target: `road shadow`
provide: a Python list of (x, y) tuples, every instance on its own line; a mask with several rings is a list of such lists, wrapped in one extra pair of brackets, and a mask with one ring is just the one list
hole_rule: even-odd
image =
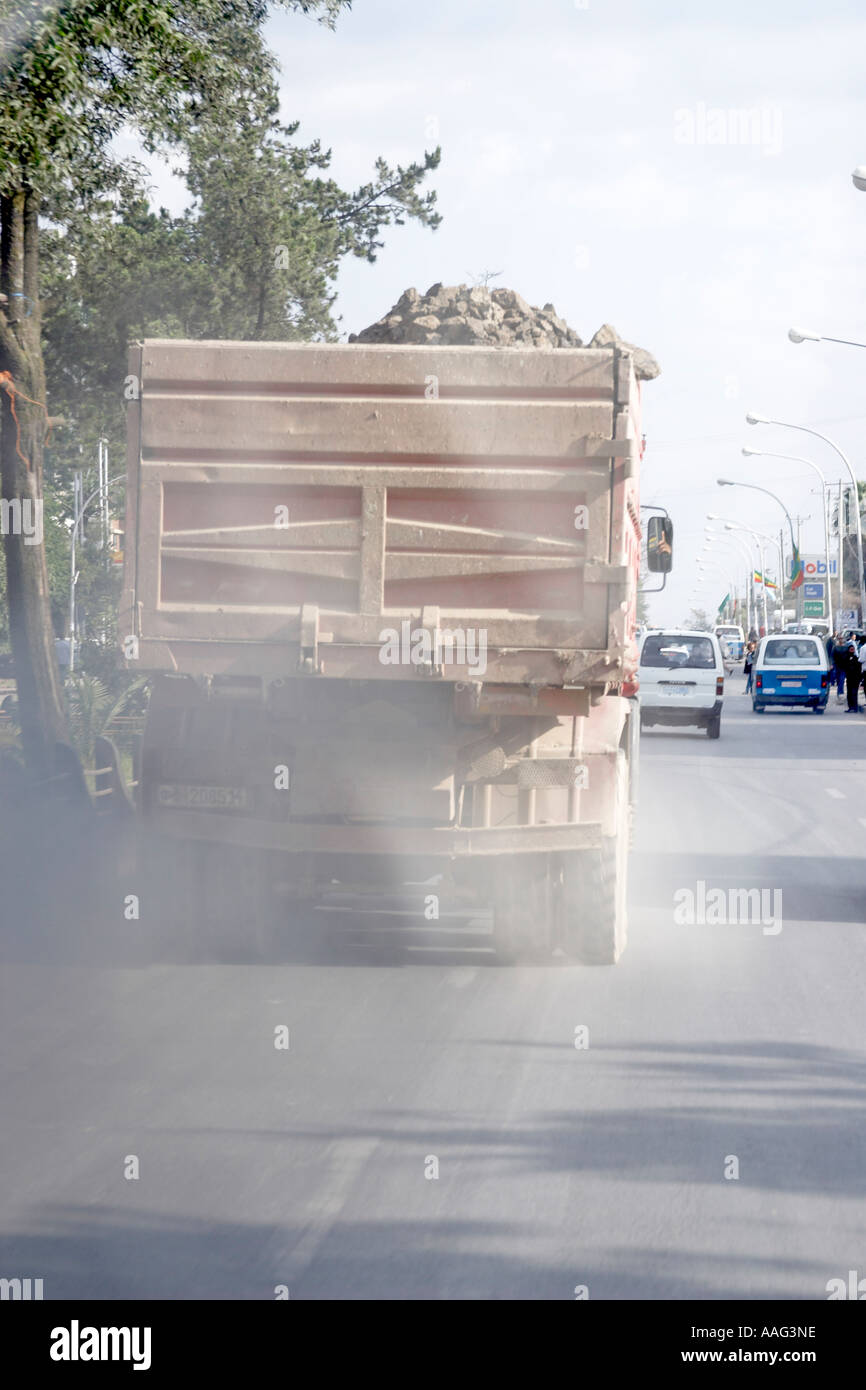
[[(637, 1042), (628, 1048), (592, 1047), (592, 1086), (597, 1089), (600, 1069), (610, 1076), (610, 1092), (621, 1093), (624, 1085), (639, 1085), (639, 1106), (613, 1109), (594, 1106), (577, 1076), (569, 1088), (574, 1102), (569, 1109), (524, 1111), (518, 1124), (472, 1123), (447, 1112), (374, 1113), (371, 1125), (351, 1130), (353, 1138), (378, 1136), (416, 1152), (419, 1145), (433, 1146), (437, 1155), (458, 1154), (462, 1172), (483, 1171), (492, 1161), (536, 1178), (548, 1172), (652, 1183), (669, 1183), (851, 1199), (866, 1198), (866, 1062), (861, 1054), (828, 1047), (760, 1041), (722, 1042), (679, 1046)], [(516, 1067), (527, 1046), (567, 1052), (570, 1044), (535, 1043), (505, 1037), (471, 1044), (512, 1052)], [(739, 1161), (739, 1179), (727, 1181), (723, 1174), (730, 1155)]]
[(730, 890), (767, 889), (781, 891), (784, 918), (809, 922), (845, 922), (866, 925), (866, 858), (823, 855), (751, 855), (715, 853), (646, 852), (634, 850), (630, 862), (630, 890), (632, 901), (643, 907), (673, 913), (676, 895), (684, 889), (695, 891), (698, 883), (703, 883), (706, 892), (719, 888), (727, 894)]
[[(303, 1218), (271, 1223), (198, 1220), (166, 1212), (58, 1206), (42, 1211), (39, 1231), (12, 1233), (0, 1239), (0, 1268), (6, 1278), (42, 1278), (45, 1300), (155, 1300), (274, 1301), (277, 1286), (287, 1286), (291, 1301), (342, 1300), (513, 1300), (574, 1301), (577, 1288), (586, 1289), (590, 1301), (584, 1315), (591, 1318), (592, 1300), (653, 1299), (826, 1298), (825, 1282), (838, 1273), (808, 1261), (638, 1247), (627, 1251), (612, 1247), (591, 1253), (577, 1249), (556, 1263), (538, 1257), (539, 1229), (526, 1219), (484, 1221), (438, 1215), (420, 1219), (340, 1220), (324, 1232), (309, 1257), (304, 1251), (310, 1228)], [(8, 1307), (6, 1321), (10, 1327), (15, 1307)]]

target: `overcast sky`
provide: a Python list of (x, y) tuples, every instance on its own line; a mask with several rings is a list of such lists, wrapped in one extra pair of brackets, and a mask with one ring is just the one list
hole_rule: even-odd
[[(829, 432), (851, 456), (858, 476), (864, 473), (866, 351), (827, 344), (791, 345), (785, 335), (792, 324), (866, 342), (866, 195), (853, 189), (850, 170), (866, 159), (866, 8), (854, 3), (765, 0), (761, 3), (654, 0), (358, 0), (332, 34), (300, 16), (281, 14), (268, 27), (283, 68), (284, 119), (301, 119), (298, 137), (333, 147), (333, 174), (348, 187), (368, 180), (376, 155), (405, 163), (440, 142), (443, 160), (434, 178), (444, 223), (436, 233), (410, 226), (390, 232), (377, 265), (348, 261), (340, 274), (338, 308), (347, 334), (381, 317), (406, 287), (466, 281), (488, 269), (537, 306), (549, 300), (586, 341), (605, 320), (659, 358), (663, 376), (644, 386), (645, 461), (641, 500), (668, 506), (677, 530), (674, 577), (650, 610), (654, 621), (681, 621), (691, 608), (705, 516), (711, 510), (777, 532), (782, 511), (761, 494), (715, 486), (720, 475), (767, 485), (804, 517), (804, 550), (823, 548), (816, 475), (803, 465), (740, 457), (741, 444), (814, 457), (836, 481), (842, 466), (825, 444), (793, 431), (745, 425), (746, 409)], [(740, 578), (746, 566), (736, 550), (719, 545), (720, 564)], [(727, 584), (720, 574), (705, 594), (715, 608)]]

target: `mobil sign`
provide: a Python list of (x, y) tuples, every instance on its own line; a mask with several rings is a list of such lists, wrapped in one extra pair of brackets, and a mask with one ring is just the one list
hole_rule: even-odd
[[(827, 565), (824, 555), (813, 555), (803, 554), (801, 557), (804, 567), (805, 580), (825, 579), (827, 575)], [(835, 578), (838, 573), (838, 562), (836, 558), (830, 558), (830, 577)], [(786, 572), (789, 579), (791, 575), (792, 565), (791, 557), (788, 557), (786, 563)]]

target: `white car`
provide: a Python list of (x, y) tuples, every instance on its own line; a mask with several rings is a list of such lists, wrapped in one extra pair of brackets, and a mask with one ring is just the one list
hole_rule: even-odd
[(720, 735), (725, 673), (723, 656), (719, 641), (714, 633), (668, 629), (653, 629), (644, 634), (640, 647), (639, 670), (639, 698), (642, 727), (657, 725), (702, 727), (710, 739), (717, 739)]

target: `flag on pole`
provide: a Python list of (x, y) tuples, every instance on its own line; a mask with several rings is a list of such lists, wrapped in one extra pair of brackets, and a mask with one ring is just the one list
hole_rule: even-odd
[(793, 544), (791, 579), (791, 589), (795, 590), (803, 584), (805, 576), (804, 565), (797, 546)]
[(721, 614), (725, 608), (728, 603), (730, 598), (730, 594), (727, 594), (720, 605), (717, 611), (717, 616)]
[(761, 584), (765, 587), (775, 590), (779, 587), (775, 582), (768, 578), (763, 576), (759, 571), (755, 570), (753, 575), (754, 583)]

